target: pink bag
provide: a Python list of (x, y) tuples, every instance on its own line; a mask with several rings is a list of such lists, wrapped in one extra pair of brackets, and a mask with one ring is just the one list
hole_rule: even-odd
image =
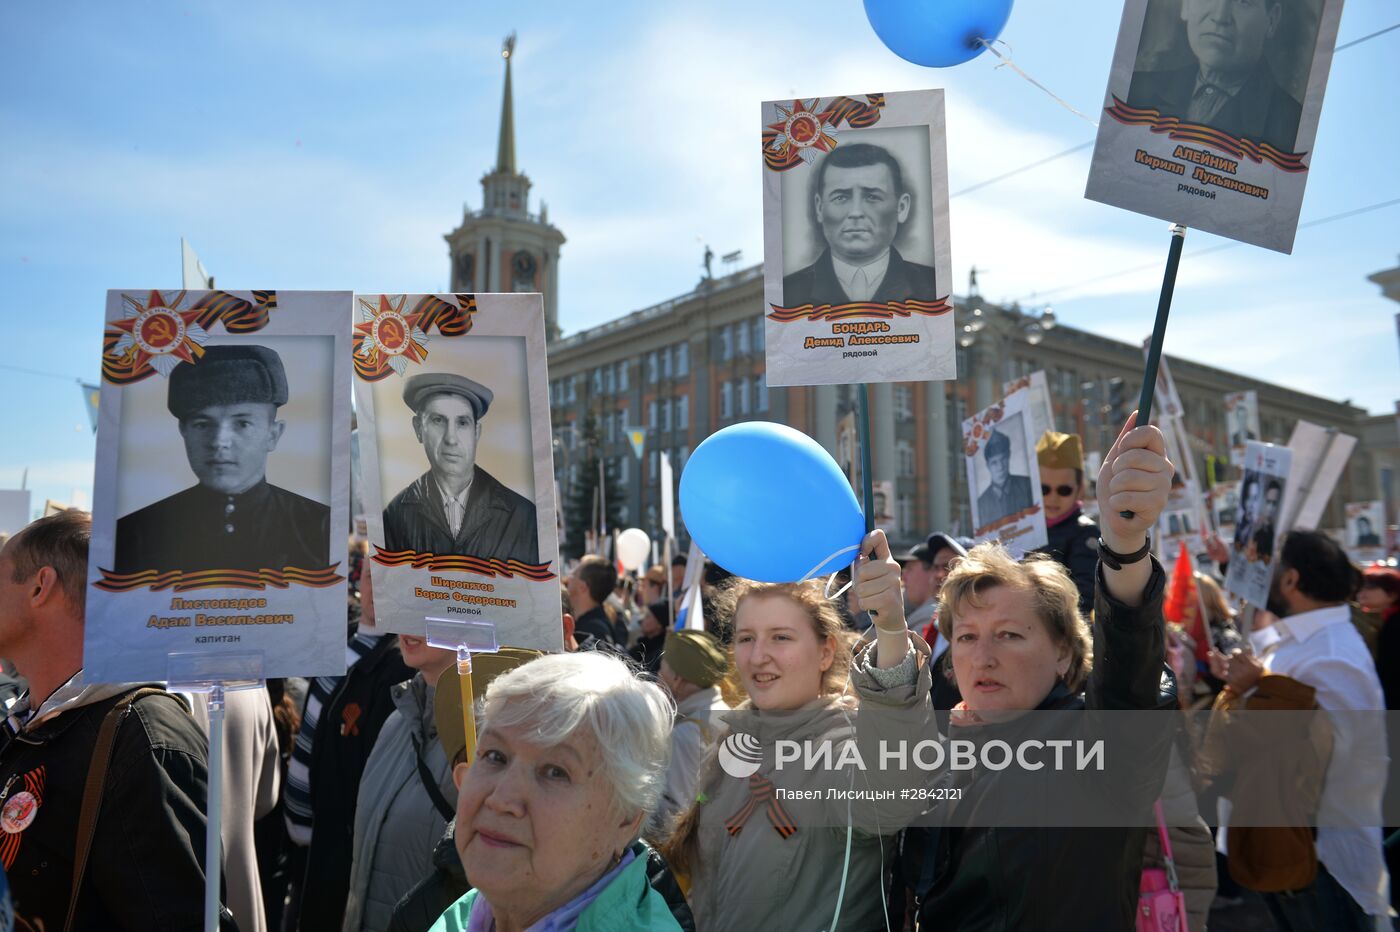
[(1137, 932), (1188, 932), (1184, 895), (1180, 890), (1160, 799), (1154, 803), (1154, 811), (1165, 867), (1144, 869), (1141, 876), (1136, 928)]

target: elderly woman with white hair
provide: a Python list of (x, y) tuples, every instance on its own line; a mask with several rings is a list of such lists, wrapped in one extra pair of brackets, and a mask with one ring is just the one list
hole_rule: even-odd
[(658, 684), (635, 677), (624, 662), (596, 651), (542, 657), (499, 677), (488, 688), (478, 720), (479, 734), (475, 761), (453, 769), (458, 790), (455, 841), (465, 872), (475, 888), (456, 901), (433, 925), (431, 932), (514, 932), (526, 929), (589, 932), (606, 929), (673, 930), (682, 929), (665, 897), (648, 883), (649, 848), (638, 839), (643, 825), (659, 801), (668, 760), (674, 704)]

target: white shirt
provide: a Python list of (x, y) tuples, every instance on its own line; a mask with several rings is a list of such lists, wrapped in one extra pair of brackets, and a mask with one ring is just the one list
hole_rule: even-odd
[[(1334, 741), (1319, 805), (1316, 845), (1318, 857), (1328, 870), (1367, 913), (1379, 919), (1389, 911), (1389, 881), (1382, 850), (1382, 798), (1387, 776), (1388, 758), (1383, 720), (1377, 715), (1374, 728), (1367, 727), (1360, 716), (1342, 715), (1333, 717)], [(1250, 636), (1267, 673), (1286, 675), (1315, 689), (1318, 706), (1329, 711), (1386, 710), (1385, 702), (1372, 657), (1351, 621), (1349, 607), (1340, 605), (1288, 616)], [(1360, 828), (1338, 827), (1346, 823), (1369, 827)], [(1390, 928), (1387, 920), (1378, 927)]]
[(875, 295), (883, 281), (888, 268), (890, 253), (887, 249), (879, 258), (860, 266), (849, 265), (832, 254), (832, 261), (836, 276), (847, 296), (853, 301), (868, 301)]
[(455, 537), (459, 532), (465, 512), (465, 504), (470, 487), (470, 480), (467, 486), (456, 496), (451, 495), (438, 483), (438, 487), (444, 501), (445, 518), (449, 527), (451, 534)]

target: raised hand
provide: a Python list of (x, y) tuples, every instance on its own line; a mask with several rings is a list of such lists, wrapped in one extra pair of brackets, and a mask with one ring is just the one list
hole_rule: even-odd
[(1098, 479), (1101, 538), (1113, 551), (1124, 554), (1139, 550), (1167, 504), (1174, 468), (1166, 456), (1164, 439), (1159, 429), (1152, 426), (1137, 427), (1135, 411), (1129, 418), (1103, 462)]

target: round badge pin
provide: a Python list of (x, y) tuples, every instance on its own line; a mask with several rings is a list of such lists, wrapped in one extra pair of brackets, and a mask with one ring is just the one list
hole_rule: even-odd
[(14, 834), (24, 831), (33, 821), (37, 814), (39, 806), (37, 799), (33, 794), (27, 791), (21, 791), (8, 799), (0, 811), (0, 827), (7, 833)]

